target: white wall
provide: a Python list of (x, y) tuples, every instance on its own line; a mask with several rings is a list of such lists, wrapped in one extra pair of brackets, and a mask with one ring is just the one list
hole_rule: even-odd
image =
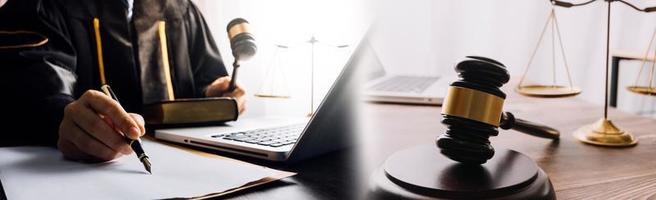
[[(225, 30), (227, 24), (232, 18), (241, 17), (247, 19), (251, 24), (259, 48), (256, 57), (248, 63), (244, 63), (240, 69), (239, 82), (247, 87), (247, 111), (244, 116), (265, 115), (291, 115), (302, 116), (308, 113), (310, 108), (310, 86), (311, 46), (306, 42), (313, 34), (319, 41), (315, 48), (315, 109), (368, 27), (368, 7), (365, 1), (337, 0), (195, 0), (203, 13), (218, 44), (226, 64), (231, 64), (233, 60)], [(291, 93), (291, 99), (278, 99), (258, 98), (253, 95), (261, 88), (267, 67), (271, 67), (274, 62), (275, 43), (291, 46), (282, 56), (286, 64), (282, 67), (285, 72)], [(334, 46), (344, 44), (351, 47), (340, 49)], [(233, 67), (229, 66), (227, 70), (231, 71)]]
[[(404, 0), (380, 0), (373, 8), (378, 16), (376, 36), (371, 40), (387, 70), (395, 73), (440, 75), (453, 74), (454, 65), (468, 55), (480, 55), (497, 59), (507, 66), (514, 77), (519, 77), (526, 66), (551, 9), (550, 3), (546, 0)], [(579, 97), (599, 105), (603, 104), (605, 65), (606, 2), (598, 1), (586, 6), (573, 8), (556, 8), (563, 41), (574, 84), (582, 88), (583, 92)], [(650, 14), (639, 13), (619, 3), (613, 3), (611, 27), (611, 48), (643, 54), (646, 49), (647, 43), (656, 26), (656, 13)], [(649, 107), (654, 110), (655, 98), (631, 94), (623, 89), (628, 83), (632, 83), (638, 71), (639, 62), (623, 62), (622, 67), (619, 102), (622, 110), (635, 111)], [(527, 79), (538, 82), (551, 80), (551, 48), (550, 33), (548, 31)], [(563, 65), (559, 64), (557, 69), (558, 79), (562, 84), (566, 79)], [(647, 1), (631, 1), (642, 7), (649, 6), (656, 6), (655, 0)]]

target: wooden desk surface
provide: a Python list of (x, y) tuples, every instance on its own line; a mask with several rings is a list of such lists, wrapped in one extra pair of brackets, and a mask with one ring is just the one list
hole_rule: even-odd
[[(610, 109), (610, 119), (619, 127), (634, 134), (639, 140), (638, 146), (628, 148), (607, 148), (588, 145), (579, 142), (572, 136), (572, 132), (582, 126), (594, 122), (603, 116), (602, 106), (591, 104), (575, 98), (551, 99), (530, 98), (507, 92), (509, 96), (504, 110), (513, 112), (517, 117), (546, 124), (561, 131), (561, 141), (555, 141), (534, 137), (514, 131), (501, 131), (500, 135), (491, 139), (495, 149), (504, 148), (514, 149), (531, 157), (544, 169), (551, 179), (559, 199), (656, 199), (656, 120), (637, 116)], [(373, 104), (365, 107), (365, 115), (370, 117), (369, 126), (364, 128), (369, 133), (363, 141), (364, 168), (370, 171), (376, 168), (389, 155), (398, 150), (419, 144), (434, 143), (435, 138), (446, 130), (441, 123), (440, 107), (412, 106)]]

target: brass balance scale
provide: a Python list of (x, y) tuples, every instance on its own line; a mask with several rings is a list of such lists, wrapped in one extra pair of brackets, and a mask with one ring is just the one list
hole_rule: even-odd
[[(555, 6), (566, 7), (571, 7), (585, 5), (596, 0), (593, 0), (579, 4), (575, 4), (553, 0), (554, 9), (552, 8), (537, 45), (532, 55), (521, 79), (515, 91), (523, 95), (528, 96), (545, 98), (568, 97), (580, 94), (581, 89), (573, 85), (563, 46), (557, 18), (555, 12)], [(620, 129), (608, 118), (608, 88), (609, 54), (611, 3), (617, 1), (629, 6), (634, 9), (643, 12), (651, 12), (656, 11), (656, 7), (641, 9), (623, 0), (607, 0), (607, 22), (606, 55), (605, 92), (604, 117), (593, 123), (582, 127), (573, 133), (574, 137), (583, 143), (608, 147), (622, 147), (633, 146), (637, 144), (637, 139), (630, 133)], [(550, 84), (534, 84), (528, 85), (524, 84), (524, 80), (533, 61), (547, 28), (551, 25), (553, 73), (553, 82)], [(646, 95), (656, 95), (656, 88), (653, 82), (656, 62), (652, 62), (651, 68), (648, 80), (649, 84), (646, 86), (640, 86), (638, 82), (643, 71), (647, 59), (648, 53), (656, 36), (656, 32), (654, 32), (645, 55), (640, 71), (636, 80), (635, 85), (627, 87), (628, 90), (635, 93)], [(556, 52), (555, 37), (558, 36), (558, 40), (562, 56), (564, 66), (567, 74), (568, 84), (557, 84), (556, 73)]]
[[(652, 96), (656, 96), (656, 88), (654, 85), (654, 76), (656, 65), (656, 60), (652, 60), (647, 81), (648, 82), (647, 86), (641, 86), (639, 83), (644, 70), (648, 60), (650, 51), (655, 38), (656, 38), (656, 29), (651, 37), (650, 41), (644, 55), (642, 59), (641, 67), (635, 80), (634, 85), (626, 87), (628, 91), (638, 94)], [(656, 59), (656, 47), (654, 50), (654, 56)]]
[[(606, 62), (605, 97), (604, 117), (593, 124), (582, 127), (575, 131), (574, 136), (581, 141), (590, 144), (602, 146), (617, 147), (625, 147), (637, 145), (637, 139), (630, 133), (622, 130), (613, 124), (608, 118), (608, 76), (609, 66), (608, 62), (609, 54), (610, 28), (611, 6), (611, 2), (618, 1), (640, 12), (652, 12), (656, 11), (656, 7), (652, 7), (641, 9), (623, 0), (609, 0), (607, 10), (607, 31)], [(654, 65), (652, 63), (652, 68), (649, 80), (650, 81), (649, 86), (638, 86), (638, 81), (648, 55), (649, 49), (654, 39), (653, 35), (644, 58), (642, 67), (634, 86), (629, 86), (628, 90), (640, 94), (653, 95), (655, 91), (652, 80), (653, 80)]]
[[(287, 99), (291, 98), (291, 93), (288, 81), (288, 77), (284, 68), (288, 63), (287, 56), (290, 45), (275, 44), (275, 49), (273, 57), (273, 65), (266, 68), (265, 75), (259, 90), (254, 96), (259, 98), (274, 99)], [(309, 40), (304, 42), (311, 45), (310, 84), (310, 94), (309, 99), (310, 101), (308, 114), (306, 116), (310, 117), (314, 114), (315, 104), (314, 100), (315, 84), (315, 45), (320, 42), (313, 35)], [(333, 45), (335, 44), (323, 44), (324, 46), (333, 47), (339, 49), (344, 49), (350, 46), (346, 44)]]
[[(538, 42), (531, 56), (518, 85), (515, 89), (517, 93), (527, 96), (549, 98), (574, 96), (580, 94), (581, 89), (577, 87), (574, 87), (566, 57), (559, 26), (555, 11), (555, 4), (551, 10), (543, 29), (539, 37)], [(545, 35), (550, 26), (551, 28), (551, 41), (553, 77), (551, 84), (531, 84), (529, 85), (525, 84), (525, 79), (533, 62)], [(558, 40), (563, 64), (566, 71), (568, 81), (568, 85), (559, 85), (557, 80), (556, 65), (556, 37)]]
[(272, 66), (266, 68), (264, 79), (261, 86), (259, 90), (255, 95), (256, 97), (263, 98), (271, 98), (286, 99), (290, 98), (290, 90), (287, 82), (288, 78), (283, 67), (285, 66), (285, 56), (286, 52), (289, 47), (286, 45), (276, 44), (273, 59)]

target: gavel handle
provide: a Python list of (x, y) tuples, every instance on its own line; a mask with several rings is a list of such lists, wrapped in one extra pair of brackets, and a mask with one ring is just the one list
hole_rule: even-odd
[(502, 113), (502, 118), (500, 127), (503, 129), (512, 129), (531, 135), (538, 137), (553, 139), (559, 139), (560, 133), (559, 131), (553, 128), (540, 124), (532, 122), (517, 118), (515, 118), (513, 114), (509, 112)]
[(228, 92), (231, 92), (235, 90), (236, 88), (236, 83), (238, 68), (240, 67), (240, 63), (238, 62), (238, 58), (235, 58), (235, 60), (233, 64), (233, 70), (231, 80), (229, 83)]

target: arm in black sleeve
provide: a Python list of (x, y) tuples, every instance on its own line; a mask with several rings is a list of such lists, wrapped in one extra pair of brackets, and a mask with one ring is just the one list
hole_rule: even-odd
[(186, 23), (189, 30), (189, 47), (190, 57), (196, 89), (195, 93), (204, 96), (204, 92), (207, 86), (220, 77), (227, 76), (228, 74), (216, 44), (202, 14), (194, 4), (191, 1), (190, 4)]
[[(8, 120), (3, 120), (3, 127), (13, 127), (12, 130), (19, 130), (5, 133), (1, 135), (0, 146), (31, 145), (55, 145), (58, 137), (58, 128), (62, 118), (64, 106), (73, 101), (72, 92), (76, 78), (74, 73), (75, 59), (75, 54), (69, 42), (65, 38), (66, 33), (60, 16), (51, 5), (45, 4), (30, 4), (24, 12), (16, 14), (29, 20), (20, 20), (23, 24), (12, 26), (14, 30), (27, 31), (41, 35), (48, 39), (47, 43), (40, 45), (27, 47), (8, 49), (2, 54), (3, 78), (2, 90), (6, 92), (7, 96), (3, 96), (4, 113)], [(48, 8), (48, 12), (43, 11)]]
[(43, 109), (49, 113), (44, 121), (45, 128), (47, 129), (46, 133), (50, 136), (47, 141), (49, 145), (55, 145), (58, 138), (58, 129), (63, 117), (64, 108), (74, 100), (74, 89), (77, 78), (75, 73), (76, 61), (76, 54), (71, 41), (64, 17), (62, 12), (63, 8), (57, 6), (50, 1), (41, 1), (37, 11), (42, 22), (46, 29), (50, 39), (50, 44), (43, 53), (39, 60), (41, 65), (48, 65), (42, 66), (46, 80), (45, 84), (50, 85), (50, 89), (43, 93)]

